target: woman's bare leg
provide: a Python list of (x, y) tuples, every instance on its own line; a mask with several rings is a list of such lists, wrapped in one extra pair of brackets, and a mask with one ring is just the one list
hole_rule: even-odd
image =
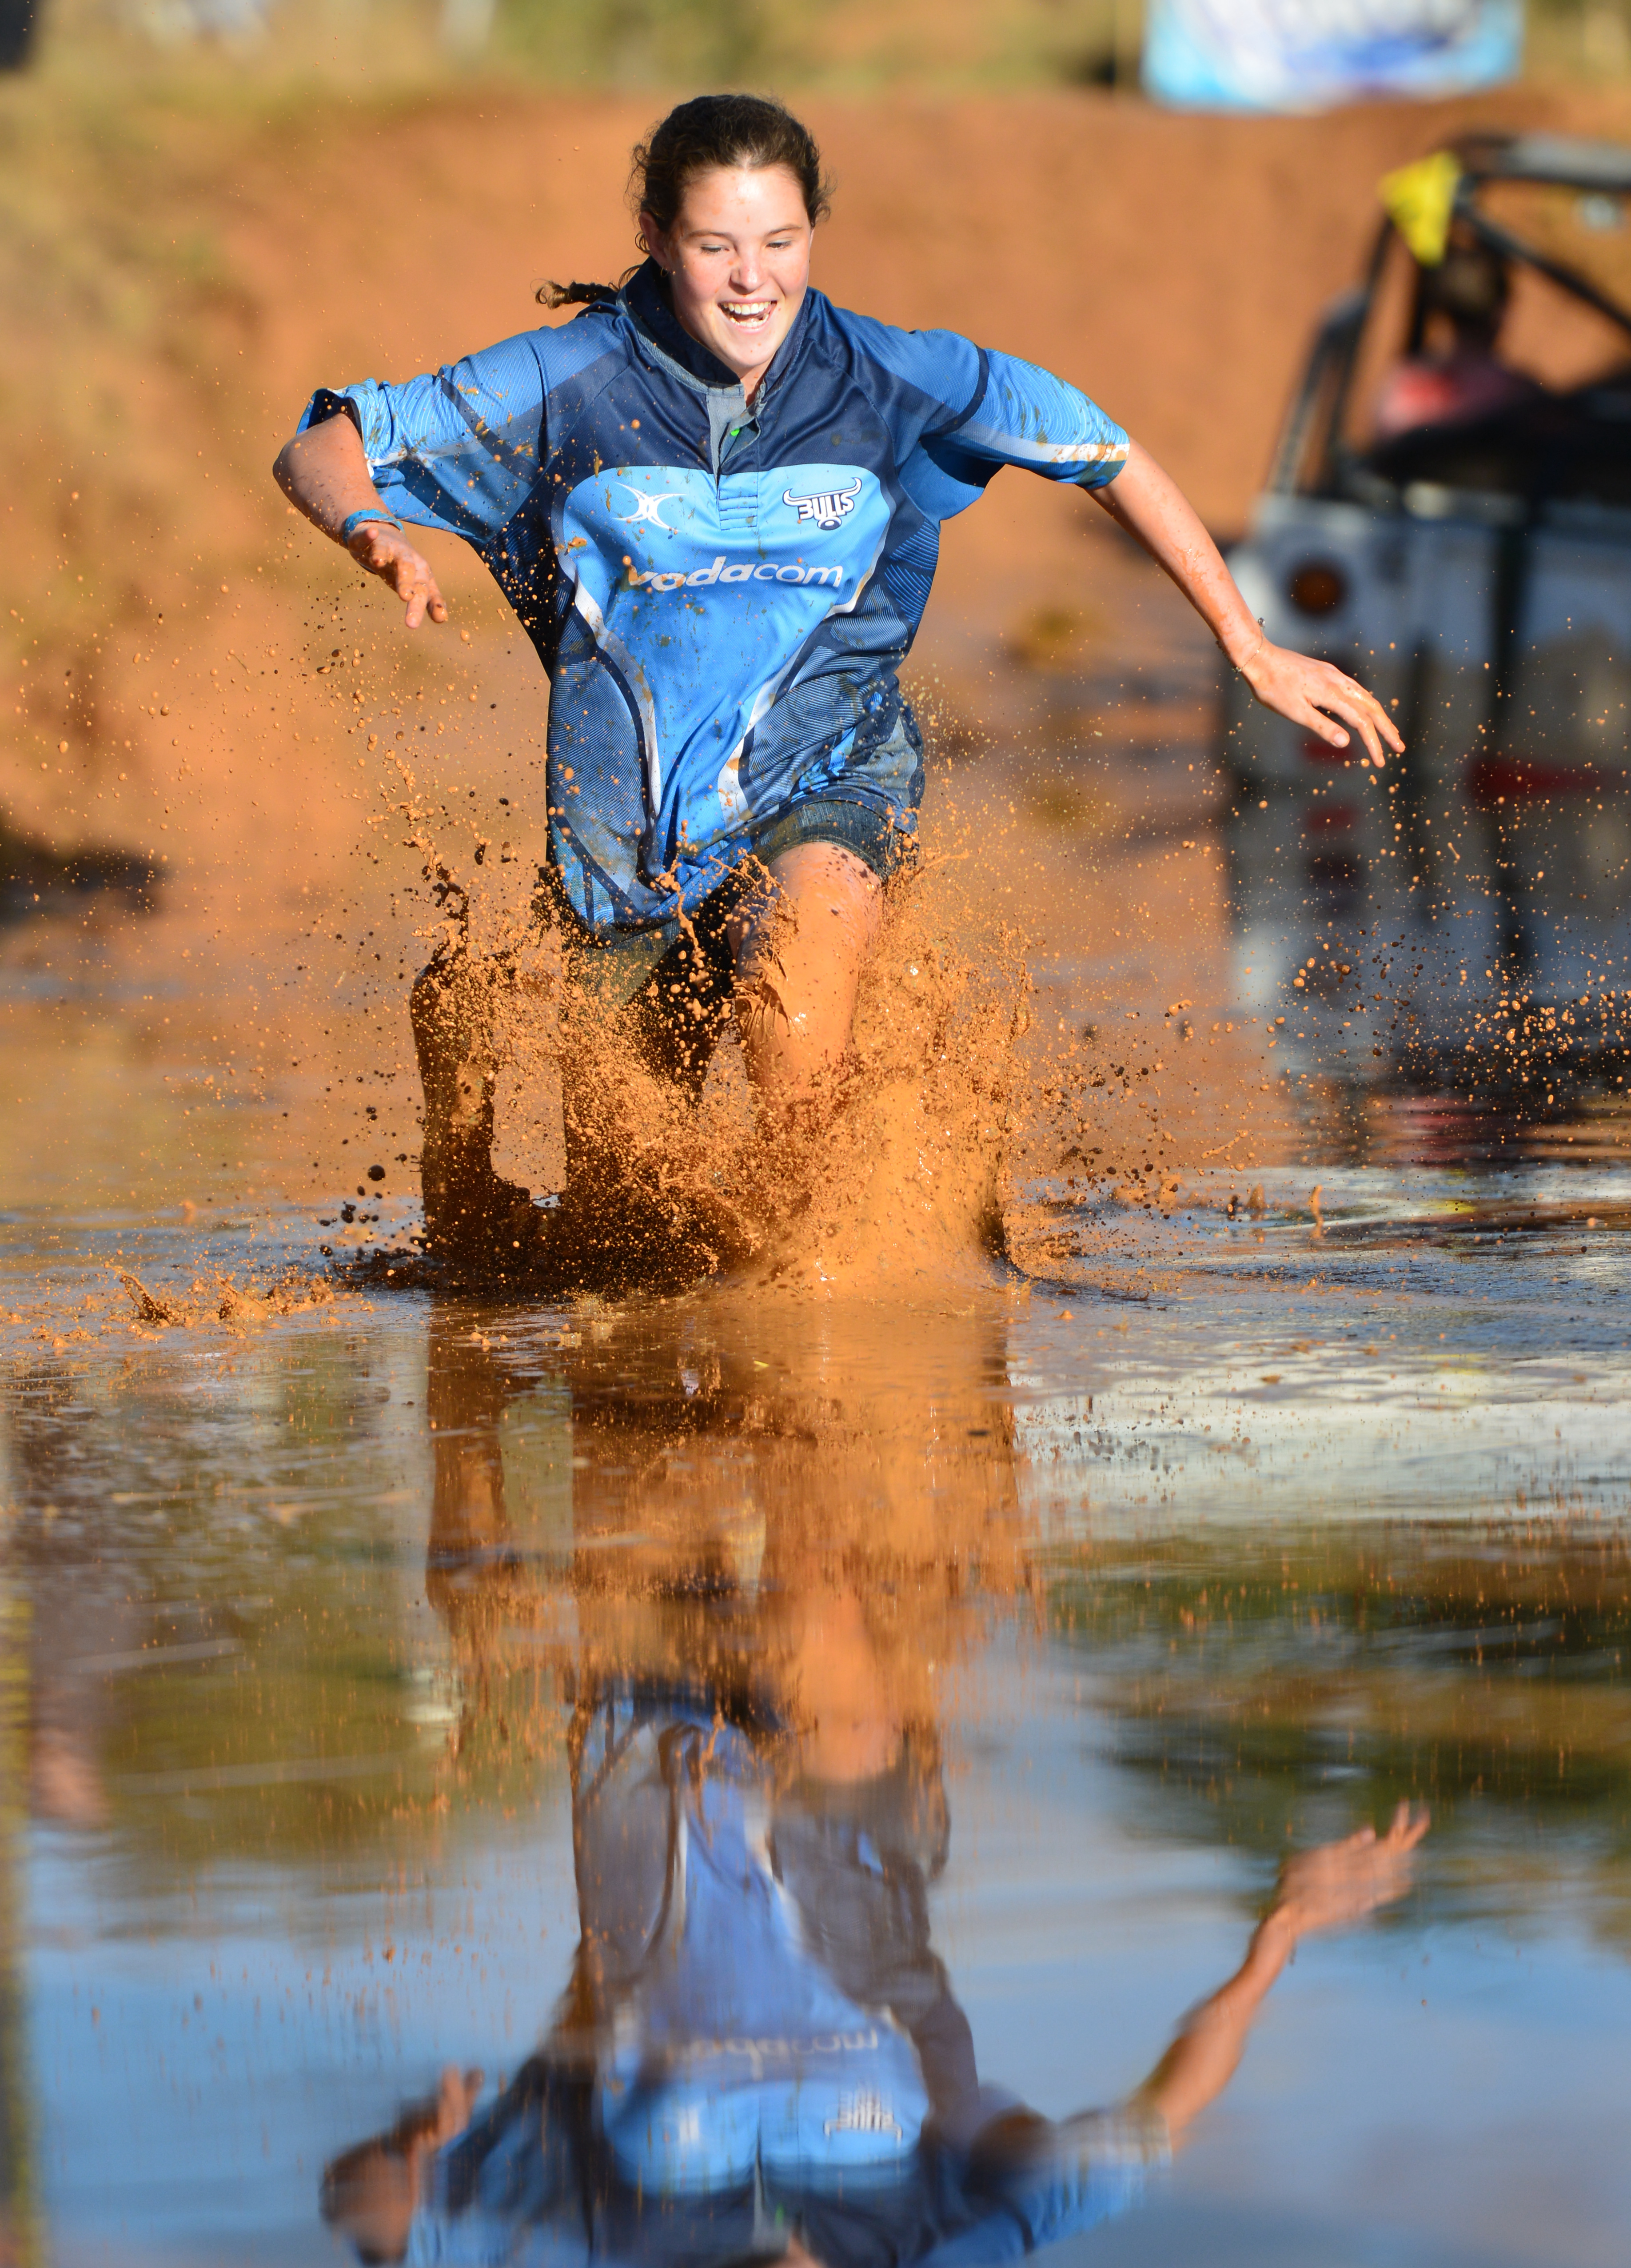
[[(849, 1045), (860, 976), (881, 929), (883, 886), (862, 859), (840, 845), (811, 843), (793, 846), (769, 862), (768, 884), (758, 902), (731, 917), (725, 931), (737, 976), (734, 1005), (754, 1091), (764, 1103), (788, 1108), (809, 1099), (841, 1064)], [(503, 1049), (497, 1027), (506, 1010), (516, 1013), (515, 971), (461, 951), (436, 960), (415, 985), (411, 1009), (425, 1101), (422, 1174), (429, 1242), (433, 1249), (506, 1264), (533, 1260), (543, 1225), (525, 1189), (493, 1170), (495, 1101)], [(626, 1215), (635, 1195), (604, 1100), (605, 1051), (568, 1049), (561, 1057), (566, 1129), (568, 1201), (576, 1217), (604, 1211)], [(720, 1028), (702, 956), (693, 970), (684, 954), (658, 998), (629, 1003), (627, 1052), (648, 1074), (696, 1093)], [(658, 1198), (652, 1221), (672, 1242), (672, 1201)], [(617, 1241), (627, 1244), (632, 1222), (623, 1218)]]
[(504, 1265), (524, 1249), (535, 1230), (527, 1189), (497, 1177), (492, 1165), (493, 1110), (496, 1071), (493, 967), (462, 951), (434, 960), (415, 982), (410, 999), (410, 1013), (424, 1098), (421, 1174), (427, 1239), (430, 1250)]
[(882, 883), (858, 856), (840, 845), (816, 842), (795, 844), (770, 862), (771, 888), (760, 906), (733, 920), (729, 933), (738, 970), (737, 1012), (750, 1076), (760, 1097), (785, 1103), (801, 1100), (839, 1065), (849, 1044), (861, 974), (878, 937), (882, 917)]

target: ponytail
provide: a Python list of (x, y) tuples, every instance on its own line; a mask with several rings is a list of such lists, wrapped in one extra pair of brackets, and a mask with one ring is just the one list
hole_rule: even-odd
[(638, 270), (630, 269), (616, 285), (595, 283), (574, 282), (563, 284), (550, 279), (539, 285), (534, 293), (536, 303), (553, 311), (570, 305), (588, 306), (615, 304), (621, 289)]

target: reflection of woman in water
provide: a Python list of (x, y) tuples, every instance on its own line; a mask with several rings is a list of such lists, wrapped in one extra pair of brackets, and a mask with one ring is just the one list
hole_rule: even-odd
[[(574, 285), (557, 298), (588, 302), (575, 321), (530, 332), (402, 386), (366, 382), (315, 394), (276, 471), (296, 505), (404, 600), (408, 628), (448, 612), (409, 526), (462, 535), (489, 566), (549, 670), (548, 858), (540, 903), (562, 932), (569, 973), (621, 1014), (623, 1051), (656, 1077), (694, 1091), (733, 1005), (760, 1104), (806, 1097), (848, 1047), (860, 971), (879, 929), (881, 893), (908, 848), (922, 788), (922, 740), (896, 677), (929, 595), (942, 522), (969, 505), (1004, 464), (1087, 490), (1171, 574), (1261, 701), (1337, 747), (1357, 732), (1375, 762), (1398, 740), (1376, 700), (1335, 667), (1268, 644), (1194, 510), (1145, 452), (1073, 386), (951, 333), (911, 333), (837, 308), (808, 284), (813, 231), (827, 207), (819, 155), (807, 132), (775, 104), (735, 95), (702, 97), (673, 111), (635, 158), (641, 264), (618, 288)], [(431, 1241), (509, 1248), (537, 1233), (541, 1217), (492, 1171), (494, 1059), (478, 982), (458, 954), (427, 971), (414, 1003), (427, 1103), (422, 1174)], [(568, 1184), (594, 1183), (607, 1068), (567, 1055)]]
[(1237, 1974), (1192, 2016), (1146, 2083), (1121, 2105), (1053, 2124), (979, 2080), (969, 2027), (930, 1945), (927, 1889), (944, 1861), (949, 1827), (933, 1730), (900, 1719), (861, 1596), (844, 1586), (816, 1583), (771, 1616), (768, 1681), (689, 1691), (608, 1678), (579, 1698), (571, 1742), (574, 1842), (582, 1933), (571, 1981), (549, 2039), (479, 2115), (481, 2073), (445, 2073), (435, 2100), (334, 2163), (324, 2176), (324, 2213), (369, 2260), (694, 2264), (775, 2259), (870, 2268), (1008, 2260), (1124, 2210), (1234, 2068), (1259, 2005), (1303, 1933), (1355, 1921), (1401, 1892), (1425, 1824), (1401, 1809), (1385, 1838), (1366, 1832), (1293, 1859)]

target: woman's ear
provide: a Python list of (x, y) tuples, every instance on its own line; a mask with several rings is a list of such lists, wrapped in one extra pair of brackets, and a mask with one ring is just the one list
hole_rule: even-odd
[(663, 241), (663, 232), (650, 212), (643, 209), (638, 215), (638, 239), (642, 250), (666, 271), (668, 263)]

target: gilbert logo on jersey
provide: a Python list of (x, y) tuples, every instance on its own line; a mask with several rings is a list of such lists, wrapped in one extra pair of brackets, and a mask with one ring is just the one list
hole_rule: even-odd
[(812, 521), (823, 533), (835, 530), (852, 512), (863, 485), (862, 478), (858, 477), (849, 489), (802, 496), (784, 490), (782, 502), (796, 510), (800, 525)]

